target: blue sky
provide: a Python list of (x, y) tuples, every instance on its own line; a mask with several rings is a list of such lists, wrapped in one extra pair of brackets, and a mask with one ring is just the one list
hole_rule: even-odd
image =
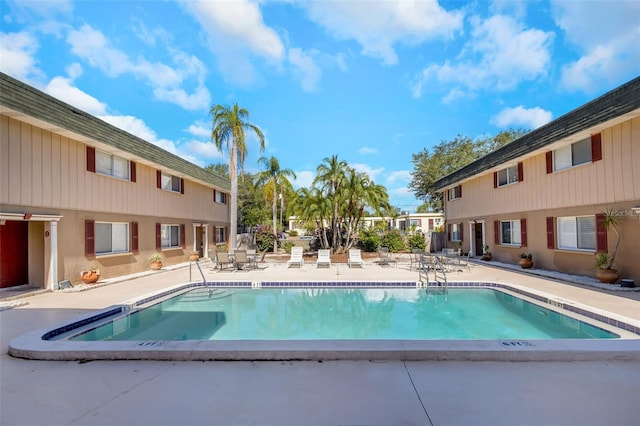
[(218, 152), (210, 141), (211, 105), (237, 103), (250, 111), (250, 121), (260, 127), (266, 136), (267, 149), (260, 154), (255, 137), (249, 137), (245, 170), (256, 173), (260, 155), (277, 157), (282, 167), (296, 171), (295, 187), (309, 186), (322, 159), (335, 154), (386, 187), (393, 205), (412, 212), (420, 203), (407, 188), (412, 170), (411, 155), (460, 134), (474, 138), (492, 135), (510, 127), (533, 129), (640, 75), (640, 1), (586, 1), (334, 1), (23, 1), (0, 0), (0, 70), (199, 165), (226, 162), (226, 153)]

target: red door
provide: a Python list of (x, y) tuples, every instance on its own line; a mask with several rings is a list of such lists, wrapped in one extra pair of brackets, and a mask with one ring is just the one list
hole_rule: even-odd
[(0, 288), (28, 284), (28, 222), (16, 221), (6, 221), (4, 225), (0, 225)]

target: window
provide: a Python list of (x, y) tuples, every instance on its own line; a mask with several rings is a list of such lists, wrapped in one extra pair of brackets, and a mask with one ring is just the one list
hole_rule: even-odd
[(522, 181), (522, 163), (518, 163), (518, 164), (511, 166), (494, 173), (494, 187), (499, 187), (509, 185), (517, 182)]
[(95, 151), (95, 171), (101, 174), (127, 180), (130, 180), (130, 169), (132, 168), (129, 161), (120, 157), (99, 151)]
[(447, 191), (447, 196), (448, 200), (453, 200), (461, 198), (461, 186), (459, 185), (453, 188), (452, 188)]
[(563, 170), (583, 164), (597, 161), (602, 159), (601, 134), (591, 135), (591, 137), (553, 151), (547, 153), (547, 173)]
[(557, 218), (558, 248), (570, 250), (583, 250), (596, 251), (596, 223), (595, 216), (579, 216), (577, 217), (561, 217)]
[(215, 233), (216, 243), (224, 243), (226, 242), (225, 233), (225, 228), (223, 227), (216, 227), (215, 229)]
[(124, 253), (129, 251), (129, 223), (119, 223), (95, 222), (95, 254)]
[(163, 190), (175, 192), (180, 193), (181, 191), (181, 178), (166, 173), (162, 173), (161, 182), (161, 187)]
[(500, 243), (504, 245), (515, 245), (519, 246), (522, 244), (521, 233), (521, 224), (520, 220), (514, 220), (510, 221), (501, 221), (500, 226), (500, 230), (501, 234), (500, 239)]
[(181, 247), (180, 230), (180, 225), (164, 225), (164, 223), (161, 227), (161, 248), (164, 249), (176, 248)]
[(410, 219), (410, 228), (415, 227), (421, 227), (421, 219)]
[(215, 199), (213, 200), (217, 203), (223, 204), (227, 204), (227, 194), (223, 192), (217, 191), (214, 190)]
[(459, 224), (451, 224), (450, 227), (450, 240), (453, 241), (461, 241), (461, 225)]

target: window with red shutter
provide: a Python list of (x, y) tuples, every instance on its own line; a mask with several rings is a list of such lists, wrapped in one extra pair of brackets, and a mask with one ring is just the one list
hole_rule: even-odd
[(95, 148), (93, 147), (87, 146), (86, 149), (86, 170), (90, 172), (96, 172), (95, 150)]
[(95, 221), (91, 220), (85, 220), (85, 256), (95, 256)]

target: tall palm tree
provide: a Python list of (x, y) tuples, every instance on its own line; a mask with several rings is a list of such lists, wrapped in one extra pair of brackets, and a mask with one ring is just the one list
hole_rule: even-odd
[(287, 177), (297, 178), (292, 169), (281, 169), (279, 162), (274, 156), (269, 158), (263, 157), (259, 158), (258, 163), (262, 165), (264, 170), (256, 174), (255, 178), (257, 185), (269, 185), (272, 195), (273, 231), (275, 235), (274, 248), (274, 254), (277, 250), (278, 240), (276, 220), (277, 222), (277, 205), (278, 187), (280, 187), (284, 198), (284, 188), (292, 186)]
[(315, 227), (319, 232), (321, 248), (331, 248), (327, 238), (325, 225), (331, 216), (332, 210), (331, 202), (321, 190), (317, 188), (301, 188), (296, 192), (291, 204), (291, 209), (298, 220), (305, 222), (311, 222), (315, 223)]
[(339, 201), (339, 190), (341, 185), (345, 178), (345, 174), (348, 167), (347, 163), (343, 160), (339, 160), (336, 154), (329, 158), (324, 158), (322, 163), (317, 167), (317, 175), (314, 181), (314, 185), (319, 184), (332, 204), (333, 212), (331, 219), (332, 235), (332, 246), (334, 253), (339, 245)]
[(209, 112), (213, 115), (211, 138), (219, 150), (225, 148), (229, 154), (229, 175), (231, 182), (230, 207), (230, 229), (229, 244), (231, 249), (235, 249), (236, 245), (237, 229), (238, 181), (238, 167), (242, 172), (247, 151), (247, 147), (245, 141), (245, 129), (252, 130), (258, 137), (260, 144), (260, 151), (264, 150), (265, 145), (263, 133), (259, 128), (248, 121), (249, 113), (247, 109), (239, 107), (237, 103), (231, 106), (214, 105)]

